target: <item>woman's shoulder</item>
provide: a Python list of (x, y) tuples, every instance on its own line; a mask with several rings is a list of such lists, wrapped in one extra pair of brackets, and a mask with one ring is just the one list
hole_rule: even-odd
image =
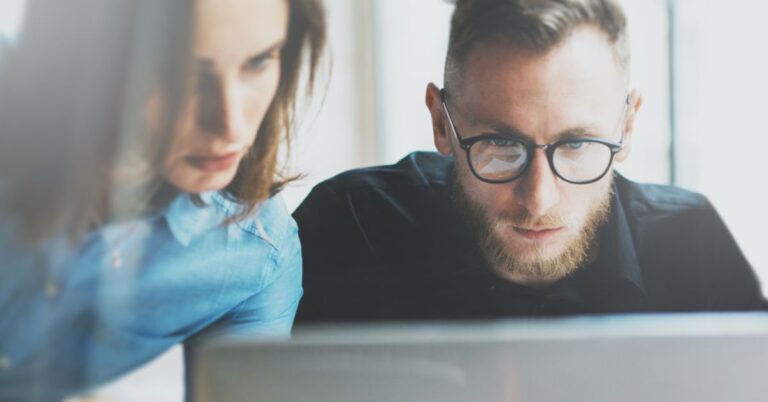
[[(286, 294), (296, 294), (295, 288), (300, 289), (300, 278), (287, 284), (279, 283), (279, 278), (288, 278), (292, 272), (301, 270), (301, 254), (296, 227), (280, 197), (274, 197), (266, 202), (257, 210), (241, 219), (230, 221), (242, 212), (238, 203), (216, 192), (195, 197), (180, 194), (165, 211), (165, 225), (152, 225), (153, 231), (149, 244), (144, 240), (143, 249), (151, 251), (149, 257), (136, 263), (144, 265), (145, 271), (152, 274), (140, 279), (151, 282), (137, 286), (135, 300), (158, 300), (153, 289), (164, 288), (173, 289), (173, 294), (165, 295), (175, 301), (167, 303), (157, 302), (155, 310), (164, 309), (160, 317), (174, 315), (179, 319), (166, 325), (174, 327), (179, 320), (185, 325), (191, 322), (207, 325), (227, 314), (255, 314), (264, 291), (277, 282)], [(206, 295), (205, 299), (198, 296), (202, 290)], [(178, 303), (187, 307), (177, 309)]]
[(279, 250), (298, 237), (298, 230), (295, 222), (288, 210), (281, 195), (278, 194), (258, 205), (256, 209), (246, 214), (242, 214), (242, 205), (220, 193), (211, 194), (211, 204), (220, 211), (225, 220), (234, 219), (228, 224), (231, 228), (230, 233), (234, 236), (245, 241), (254, 240), (262, 241), (275, 249)]
[[(188, 196), (175, 200), (166, 216), (171, 233), (178, 245), (173, 247), (178, 250), (174, 255), (187, 261), (187, 271), (195, 269), (214, 283), (221, 280), (250, 283), (249, 288), (256, 289), (269, 285), (282, 272), (301, 266), (301, 250), (297, 226), (279, 194), (260, 204), (254, 211), (243, 215), (242, 205), (220, 193), (201, 194), (198, 200)], [(215, 265), (216, 269), (212, 270), (210, 264)]]
[(199, 195), (197, 200), (192, 196), (185, 194), (179, 196), (171, 203), (165, 215), (169, 228), (178, 241), (186, 246), (194, 242), (224, 241), (230, 247), (251, 247), (258, 244), (277, 250), (281, 249), (291, 242), (293, 237), (297, 237), (297, 227), (279, 194), (265, 201), (253, 211), (244, 213), (242, 205), (224, 194), (213, 192)]

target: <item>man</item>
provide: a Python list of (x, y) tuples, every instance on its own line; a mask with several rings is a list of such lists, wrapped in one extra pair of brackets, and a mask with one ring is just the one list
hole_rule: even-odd
[(500, 317), (638, 312), (752, 310), (765, 308), (756, 277), (715, 210), (703, 196), (672, 187), (634, 184), (613, 171), (613, 164), (628, 158), (635, 119), (643, 101), (639, 91), (629, 89), (629, 53), (623, 11), (611, 0), (459, 0), (453, 15), (443, 90), (430, 83), (426, 95), (438, 153), (413, 153), (394, 165), (349, 171), (318, 185), (295, 213), (303, 246), (305, 296), (298, 314), (299, 322), (496, 318)]

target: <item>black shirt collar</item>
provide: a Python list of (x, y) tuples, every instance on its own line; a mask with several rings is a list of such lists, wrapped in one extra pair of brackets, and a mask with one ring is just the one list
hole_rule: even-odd
[(597, 263), (613, 271), (631, 283), (645, 296), (646, 290), (642, 275), (638, 258), (624, 205), (622, 204), (616, 180), (625, 180), (620, 175), (616, 173), (613, 188), (610, 217), (608, 221), (601, 230), (599, 236), (600, 246), (600, 252)]

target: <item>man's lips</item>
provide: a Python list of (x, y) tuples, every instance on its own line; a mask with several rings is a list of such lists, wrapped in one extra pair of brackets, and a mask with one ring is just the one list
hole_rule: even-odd
[(544, 240), (549, 238), (555, 235), (563, 230), (563, 228), (528, 228), (514, 227), (514, 231), (521, 236), (527, 239), (532, 240)]
[(212, 172), (226, 170), (232, 167), (239, 159), (241, 152), (235, 151), (230, 153), (215, 155), (194, 155), (185, 157), (184, 160), (199, 169), (208, 172)]

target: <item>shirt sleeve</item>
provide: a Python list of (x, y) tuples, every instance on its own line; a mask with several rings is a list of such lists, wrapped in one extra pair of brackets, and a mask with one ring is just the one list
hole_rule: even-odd
[(223, 318), (191, 339), (192, 344), (214, 337), (237, 337), (270, 336), (287, 337), (290, 333), (298, 305), (303, 293), (302, 286), (302, 265), (301, 248), (296, 229), (292, 228), (287, 240), (283, 243), (274, 273), (257, 293), (245, 300)]
[(257, 293), (243, 302), (223, 318), (185, 342), (184, 346), (185, 358), (186, 400), (194, 400), (194, 369), (197, 352), (209, 342), (221, 339), (281, 339), (289, 337), (298, 305), (303, 293), (302, 286), (302, 268), (301, 247), (295, 225), (291, 225), (290, 232), (280, 249), (275, 274), (267, 284)]

